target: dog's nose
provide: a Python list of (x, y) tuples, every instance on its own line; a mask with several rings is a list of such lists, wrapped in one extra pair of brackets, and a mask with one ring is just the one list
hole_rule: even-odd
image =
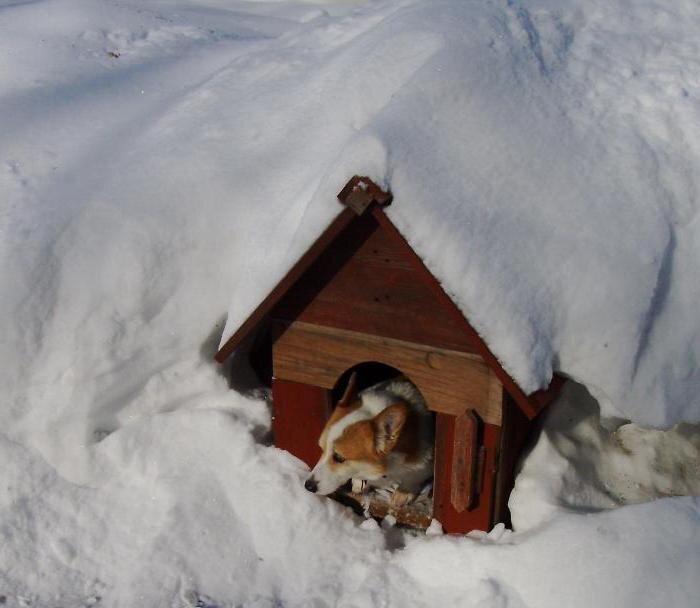
[(318, 483), (313, 477), (309, 477), (306, 481), (304, 485), (305, 489), (313, 493), (317, 492), (318, 487)]

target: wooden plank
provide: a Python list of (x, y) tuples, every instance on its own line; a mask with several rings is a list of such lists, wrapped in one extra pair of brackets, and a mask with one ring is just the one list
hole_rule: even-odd
[(353, 223), (331, 244), (304, 276), (277, 305), (272, 313), (274, 317), (324, 325), (465, 352), (476, 352), (468, 337), (457, 322), (437, 302), (433, 292), (413, 266), (407, 256), (383, 230), (371, 215), (367, 214)]
[(488, 504), (488, 508), (490, 515), (490, 520), (486, 529), (488, 530), (499, 521), (495, 518), (496, 514), (494, 509), (497, 477), (499, 464), (499, 454), (500, 440), (502, 432), (502, 427), (486, 423), (483, 426), (483, 444), (481, 448), (483, 456), (481, 494), (483, 502)]
[(274, 378), (272, 387), (274, 412), (272, 421), (273, 441), (276, 446), (289, 452), (306, 463), (312, 469), (322, 454), (317, 442), (322, 432), (331, 409), (330, 391), (320, 387)]
[(451, 490), (451, 504), (457, 513), (461, 513), (466, 509), (470, 508), (474, 500), (476, 492), (476, 470), (478, 447), (478, 419), (471, 410), (455, 418), (450, 490)]
[(255, 328), (289, 289), (306, 271), (328, 246), (357, 216), (351, 208), (345, 208), (294, 265), (276, 286), (227, 341), (214, 357), (219, 363), (223, 363), (238, 346), (243, 339)]
[(374, 361), (391, 366), (401, 371), (418, 387), (431, 410), (460, 416), (468, 409), (474, 409), (483, 420), (496, 425), (500, 424), (502, 401), (500, 391), (494, 390), (493, 373), (477, 355), (428, 347), (424, 345), (299, 322), (293, 322), (277, 336), (273, 345), (273, 373), (276, 378), (311, 384), (331, 389), (346, 370), (360, 363)]
[(373, 202), (383, 206), (389, 205), (393, 197), (390, 192), (383, 191), (379, 186), (366, 176), (362, 176), (354, 175), (348, 182), (337, 196), (340, 202), (352, 209), (358, 215), (362, 215)]
[(448, 533), (466, 533), (472, 530), (489, 530), (493, 522), (493, 495), (495, 471), (495, 463), (500, 427), (488, 424), (481, 424), (477, 437), (478, 453), (483, 453), (483, 469), (475, 471), (476, 482), (471, 505), (460, 512), (452, 505), (453, 460), (452, 456), (455, 439), (455, 427), (456, 417), (438, 412), (436, 419), (435, 466), (433, 494), (433, 517), (441, 523), (444, 531)]
[(421, 274), (425, 284), (430, 286), (436, 299), (455, 321), (459, 323), (463, 332), (468, 336), (470, 342), (486, 363), (494, 372), (504, 387), (513, 398), (526, 416), (532, 420), (557, 394), (563, 382), (561, 378), (556, 377), (547, 389), (533, 393), (533, 398), (529, 398), (502, 367), (500, 362), (491, 352), (486, 344), (478, 333), (469, 323), (462, 312), (445, 292), (439, 282), (426, 267), (421, 259), (413, 250), (401, 234), (385, 214), (381, 208), (374, 207), (370, 212), (384, 230), (405, 253), (406, 257), (411, 260), (412, 266)]
[(503, 421), (498, 458), (498, 472), (494, 496), (494, 522), (504, 522), (507, 526), (511, 524), (508, 500), (514, 485), (516, 468), (525, 446), (533, 423), (529, 421), (511, 397), (505, 393), (504, 398)]

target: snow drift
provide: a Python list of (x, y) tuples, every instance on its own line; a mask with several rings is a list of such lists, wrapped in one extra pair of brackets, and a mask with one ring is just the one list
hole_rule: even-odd
[(246, 266), (250, 279), (236, 288), (224, 339), (230, 334), (337, 211), (332, 199), (351, 173), (366, 173), (393, 189), (396, 202), (388, 213), (527, 393), (547, 385), (555, 369), (588, 386), (605, 412), (655, 426), (700, 419), (698, 358), (700, 334), (694, 303), (698, 300), (697, 168), (700, 162), (697, 93), (697, 16), (694, 11), (681, 20), (660, 6), (601, 5), (584, 13), (581, 6), (467, 3), (391, 7), (381, 22), (346, 38), (324, 39), (323, 29), (307, 33), (293, 47), (306, 50), (295, 69), (279, 76), (269, 98), (275, 110), (272, 133), (285, 103), (302, 108), (284, 134), (296, 149), (293, 160), (284, 162), (302, 185), (276, 190), (270, 205), (286, 210), (268, 257), (253, 256)]
[[(626, 462), (655, 462), (653, 455), (625, 461), (593, 475), (589, 447), (613, 445), (596, 423), (559, 433), (557, 419), (527, 461), (512, 503), (519, 532), (464, 539), (414, 537), (361, 524), (340, 507), (304, 492), (302, 464), (261, 442), (270, 420), (265, 403), (236, 395), (211, 359), (217, 345), (245, 317), (338, 211), (333, 197), (352, 173), (365, 173), (395, 191), (389, 214), (524, 389), (534, 390), (557, 369), (579, 381), (599, 400), (603, 413), (655, 426), (698, 420), (698, 204), (700, 12), (695, 2), (381, 2), (330, 6), (203, 0), (116, 2), (101, 0), (0, 1), (0, 379), (3, 401), (0, 411), (0, 597), (8, 606), (91, 605), (409, 605), (556, 606), (696, 604), (698, 504), (693, 498), (672, 498), (595, 514), (599, 508), (694, 488), (693, 479), (673, 487), (629, 472)], [(609, 486), (623, 473), (644, 487), (638, 494), (611, 495)], [(635, 426), (622, 444), (637, 446)], [(697, 446), (689, 441), (686, 456), (691, 462)]]

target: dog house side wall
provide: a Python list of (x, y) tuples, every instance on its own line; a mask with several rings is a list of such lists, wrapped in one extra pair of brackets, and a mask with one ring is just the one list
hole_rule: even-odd
[(498, 448), (498, 469), (494, 489), (493, 524), (502, 522), (509, 526), (511, 525), (510, 512), (508, 508), (508, 501), (514, 485), (518, 462), (522, 455), (534, 424), (526, 417), (511, 396), (504, 392), (503, 405), (503, 423)]
[(272, 388), (275, 407), (272, 420), (273, 439), (275, 446), (291, 453), (312, 468), (321, 456), (321, 451), (318, 441), (331, 409), (331, 391), (317, 386), (281, 379), (273, 378)]

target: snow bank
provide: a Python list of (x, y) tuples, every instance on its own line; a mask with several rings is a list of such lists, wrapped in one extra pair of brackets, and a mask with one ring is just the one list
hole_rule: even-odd
[(266, 418), (264, 405), (239, 399), (225, 408), (170, 413), (120, 430), (93, 448), (94, 463), (103, 481), (97, 486), (79, 486), (65, 481), (33, 451), (3, 439), (0, 443), (5, 484), (0, 500), (3, 542), (0, 552), (0, 591), (9, 606), (290, 606), (520, 606), (555, 607), (695, 605), (697, 597), (699, 499), (662, 500), (597, 515), (560, 514), (543, 529), (518, 535), (499, 529), (483, 537), (412, 536), (363, 524), (339, 504), (313, 496), (302, 488), (307, 468), (286, 453), (256, 444), (249, 431)]
[[(397, 204), (388, 213), (480, 331), (512, 375), (527, 392), (546, 385), (556, 369), (585, 384), (602, 404), (605, 413), (656, 425), (700, 419), (700, 403), (697, 394), (700, 327), (694, 304), (698, 299), (697, 169), (700, 161), (698, 98), (700, 16), (694, 3), (577, 3), (461, 2), (411, 6), (379, 5), (350, 17), (306, 29), (301, 37), (284, 38), (293, 45), (287, 71), (275, 74), (274, 86), (261, 96), (263, 108), (273, 107), (274, 116), (265, 115), (266, 132), (294, 109), (284, 143), (273, 141), (283, 158), (292, 142), (296, 152), (265, 176), (282, 185), (268, 204), (285, 211), (269, 256), (252, 258), (246, 267), (252, 277), (234, 290), (225, 339), (336, 212), (332, 197), (352, 172), (365, 172), (394, 189)], [(287, 187), (282, 174), (291, 169), (297, 179), (294, 189)]]
[(623, 505), (639, 503), (662, 497), (683, 495), (700, 496), (700, 425), (680, 424), (666, 431), (644, 428), (635, 424), (618, 421), (607, 428), (601, 424), (599, 406), (582, 386), (570, 382), (565, 387), (559, 399), (547, 414), (535, 444), (525, 459), (509, 501), (514, 529), (527, 530), (544, 523), (562, 511), (594, 512)]
[[(590, 471), (590, 462), (565, 447), (568, 432), (557, 427), (540, 445), (563, 458), (526, 467), (513, 502), (523, 533), (496, 532), (487, 538), (406, 537), (359, 522), (337, 505), (303, 492), (303, 466), (263, 442), (270, 416), (264, 403), (234, 394), (212, 358), (224, 327), (223, 311), (233, 297), (226, 334), (240, 322), (337, 212), (333, 197), (351, 173), (365, 173), (394, 189), (397, 202), (389, 213), (525, 389), (537, 388), (556, 368), (580, 380), (602, 404), (603, 412), (654, 425), (698, 418), (698, 319), (693, 307), (697, 297), (698, 19), (696, 3), (373, 2), (358, 6), (192, 1), (29, 0), (0, 4), (0, 423), (0, 599), (8, 606), (95, 605), (433, 605), (436, 597), (459, 605), (656, 606), (662, 592), (670, 605), (693, 606), (698, 592), (698, 501), (673, 498), (592, 515), (580, 512), (609, 504), (574, 485)], [(594, 485), (654, 457), (643, 457), (588, 478)], [(655, 495), (676, 491), (652, 478), (639, 481)]]

